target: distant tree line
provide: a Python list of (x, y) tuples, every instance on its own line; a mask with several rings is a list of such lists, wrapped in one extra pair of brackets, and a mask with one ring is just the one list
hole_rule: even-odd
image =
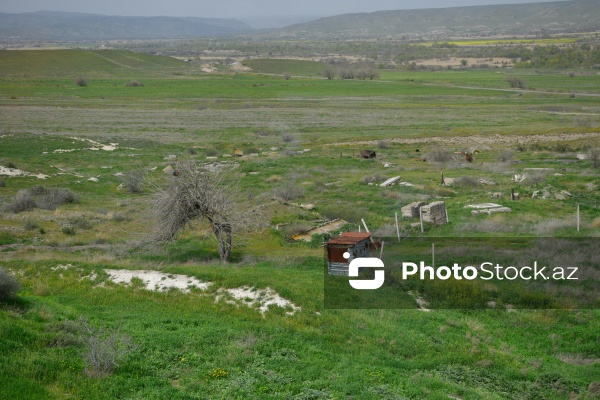
[(447, 42), (435, 42), (430, 45), (408, 43), (400, 39), (354, 40), (302, 40), (294, 41), (270, 40), (258, 37), (231, 37), (214, 39), (184, 39), (168, 41), (147, 41), (124, 43), (120, 47), (135, 51), (159, 53), (166, 55), (185, 55), (201, 57), (211, 52), (222, 53), (224, 57), (278, 57), (295, 56), (327, 59), (332, 53), (342, 57), (359, 57), (369, 60), (379, 68), (394, 68), (393, 63), (408, 64), (413, 61), (426, 59), (469, 58), (507, 58), (513, 60), (520, 67), (549, 67), (558, 68), (591, 67), (600, 65), (600, 50), (598, 46), (585, 43), (576, 43), (564, 46), (512, 44), (502, 45), (462, 46)]

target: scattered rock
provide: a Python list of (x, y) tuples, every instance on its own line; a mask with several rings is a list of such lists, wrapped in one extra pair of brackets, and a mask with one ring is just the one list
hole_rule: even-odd
[(478, 210), (472, 210), (471, 213), (473, 215), (486, 214), (490, 215), (494, 213), (507, 213), (512, 212), (512, 209), (507, 207), (501, 207), (499, 208), (494, 208)]
[(395, 176), (397, 177), (390, 178), (385, 181), (378, 186), (382, 187), (387, 187), (391, 186), (401, 179), (401, 177), (399, 176)]
[(455, 184), (455, 178), (444, 178), (444, 185), (447, 186), (453, 186), (451, 185)]
[(533, 192), (532, 197), (532, 198), (536, 198), (547, 199), (550, 197), (550, 193), (547, 187), (542, 190), (537, 190)]
[(514, 177), (514, 181), (518, 183), (526, 180), (528, 176), (527, 174), (515, 174)]
[(465, 206), (465, 208), (484, 209), (491, 209), (500, 208), (504, 206), (494, 203), (481, 203), (479, 204), (474, 204)]
[(163, 158), (165, 160), (174, 160), (176, 159), (176, 155), (168, 155)]
[(588, 159), (588, 155), (586, 154), (577, 154), (576, 157), (578, 160), (584, 160)]
[(173, 174), (175, 170), (174, 169), (171, 165), (169, 165), (162, 170), (162, 171), (164, 174), (171, 175)]
[(502, 193), (500, 192), (497, 192), (493, 193), (491, 197), (493, 198), (500, 199), (502, 198)]
[(99, 179), (95, 177), (92, 177), (88, 179), (88, 181), (97, 182), (99, 181)]
[(483, 178), (479, 178), (478, 181), (480, 184), (485, 185), (496, 185), (496, 183), (488, 179)]

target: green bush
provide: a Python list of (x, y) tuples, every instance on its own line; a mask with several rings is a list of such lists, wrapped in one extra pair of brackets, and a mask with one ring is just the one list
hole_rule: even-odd
[(20, 289), (21, 285), (17, 278), (13, 275), (4, 270), (4, 268), (0, 267), (0, 301), (7, 300), (15, 296)]

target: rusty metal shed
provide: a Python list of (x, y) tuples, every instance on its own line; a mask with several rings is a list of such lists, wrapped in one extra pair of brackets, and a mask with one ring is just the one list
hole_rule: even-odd
[[(371, 243), (371, 233), (365, 232), (345, 232), (339, 236), (325, 243), (327, 257), (328, 273), (332, 275), (348, 275), (348, 270), (349, 264), (354, 258), (361, 257), (370, 257)], [(344, 258), (346, 251), (350, 256), (348, 259)]]

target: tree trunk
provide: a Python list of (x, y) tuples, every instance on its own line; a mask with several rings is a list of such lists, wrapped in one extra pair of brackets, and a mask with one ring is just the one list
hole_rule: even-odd
[(232, 246), (232, 230), (231, 225), (227, 224), (222, 224), (218, 225), (213, 225), (213, 231), (218, 240), (219, 246), (219, 254), (221, 262), (226, 263), (228, 262), (230, 257)]

